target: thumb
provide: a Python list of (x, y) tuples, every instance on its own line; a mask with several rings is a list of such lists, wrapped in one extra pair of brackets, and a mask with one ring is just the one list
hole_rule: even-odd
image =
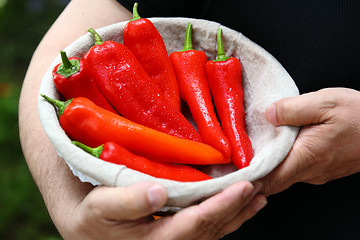
[(115, 221), (126, 220), (135, 220), (149, 215), (157, 211), (162, 207), (163, 207), (167, 200), (167, 194), (166, 190), (163, 186), (153, 183), (140, 183), (125, 187), (96, 187), (84, 200), (84, 210), (89, 214), (94, 214), (98, 217), (105, 219), (110, 219)]
[(294, 97), (285, 98), (278, 101), (272, 104), (266, 109), (265, 114), (267, 120), (271, 123), (276, 126), (284, 125), (299, 126), (303, 126), (311, 124), (317, 124), (325, 121), (326, 114), (328, 110), (334, 107), (334, 101), (326, 94), (322, 90), (305, 94)]

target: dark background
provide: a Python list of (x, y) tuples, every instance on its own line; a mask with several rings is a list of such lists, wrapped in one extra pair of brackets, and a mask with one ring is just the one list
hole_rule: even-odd
[[(18, 134), (18, 100), (22, 82), (32, 55), (37, 45), (52, 23), (70, 0), (0, 0), (0, 155), (0, 240), (26, 239), (49, 240), (61, 239), (49, 217), (41, 197), (27, 168), (20, 146)], [(321, 20), (327, 21), (331, 14), (305, 14), (301, 26), (313, 26), (314, 32), (308, 35), (304, 34), (307, 28), (296, 27), (294, 36), (290, 34), (292, 24), (281, 24), (282, 14), (277, 18), (271, 15), (267, 5), (262, 4), (262, 13), (258, 14), (260, 4), (254, 8), (243, 8), (243, 15), (236, 12), (236, 16), (243, 16), (243, 20), (227, 23), (220, 13), (207, 19), (221, 21), (224, 25), (235, 29), (237, 23), (242, 24), (238, 29), (272, 54), (281, 62), (295, 80), (302, 93), (322, 87), (335, 86), (351, 87), (358, 90), (359, 62), (358, 54), (359, 50), (359, 24), (357, 12), (359, 2), (351, 1), (354, 5), (344, 5), (348, 9), (342, 9), (342, 18), (335, 16), (320, 35)], [(271, 197), (267, 208), (263, 209), (256, 217), (245, 223), (241, 231), (244, 240), (248, 236), (258, 239), (255, 235), (263, 234), (279, 239), (314, 239), (358, 239), (360, 226), (359, 218), (360, 212), (360, 195), (357, 185), (360, 175), (356, 174), (352, 176), (320, 186), (311, 186), (299, 183), (283, 193)], [(328, 2), (341, 4), (341, 1), (310, 1), (305, 1), (307, 4), (318, 3), (323, 7), (328, 5), (331, 10), (337, 9), (327, 4)], [(298, 20), (296, 13), (302, 15), (301, 10), (289, 12), (288, 20)], [(268, 25), (280, 27), (274, 36), (266, 31)], [(291, 1), (281, 6), (290, 6), (294, 10), (298, 9), (293, 2), (304, 3), (304, 1)], [(157, 16), (152, 13), (147, 15), (140, 10), (142, 17)], [(252, 13), (250, 25), (244, 21)], [(274, 19), (274, 25), (269, 24), (270, 19)], [(235, 232), (228, 239), (235, 237)], [(284, 46), (284, 42), (292, 44)], [(304, 41), (308, 44), (303, 46)], [(341, 20), (349, 24), (344, 24)], [(318, 24), (308, 24), (313, 22)]]
[(23, 239), (30, 240), (50, 240), (61, 239), (48, 214), (40, 194), (29, 172), (23, 156), (19, 140), (18, 125), (18, 101), (22, 83), (31, 57), (39, 42), (48, 29), (70, 0), (0, 0), (0, 155), (0, 239), (9, 240), (19, 240)]

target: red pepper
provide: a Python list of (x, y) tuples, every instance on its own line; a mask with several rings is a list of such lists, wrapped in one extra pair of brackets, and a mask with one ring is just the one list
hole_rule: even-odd
[(205, 66), (207, 59), (205, 52), (193, 49), (192, 46), (191, 36), (192, 24), (189, 23), (187, 27), (184, 48), (181, 52), (174, 52), (170, 54), (170, 59), (175, 71), (176, 76), (178, 80), (182, 99), (188, 104), (192, 115), (196, 124), (201, 137), (205, 143), (209, 144), (223, 153), (226, 157), (230, 157), (231, 153), (230, 146), (222, 130), (214, 109), (210, 91), (206, 77)]
[(85, 62), (78, 58), (73, 57), (69, 59), (67, 56), (65, 51), (61, 51), (60, 54), (61, 54), (62, 62), (55, 66), (52, 73), (54, 81), (55, 86), (60, 93), (64, 96), (66, 100), (76, 97), (86, 97), (93, 101), (97, 105), (112, 112), (117, 113), (114, 109), (108, 102), (102, 94), (98, 90), (95, 83), (92, 78), (88, 74), (88, 70), (87, 66)]
[(177, 80), (173, 69), (163, 40), (160, 34), (152, 22), (145, 18), (140, 18), (137, 10), (138, 4), (135, 2), (133, 10), (133, 19), (126, 24), (123, 31), (123, 39), (124, 45), (128, 47), (139, 61), (147, 73), (168, 99), (175, 105), (178, 110), (180, 110), (180, 95)]
[(71, 139), (81, 142), (90, 147), (96, 147), (108, 141), (112, 141), (134, 153), (156, 161), (172, 163), (189, 164), (198, 164), (203, 165), (214, 164), (229, 163), (230, 159), (225, 158), (219, 151), (206, 144), (186, 139), (179, 138), (144, 126), (133, 122), (119, 115), (100, 108), (88, 99), (81, 97), (72, 99), (65, 102), (52, 99), (44, 95), (41, 95), (46, 99), (53, 104), (59, 109), (59, 119), (61, 127)]
[(99, 90), (108, 100), (121, 115), (133, 121), (151, 128), (176, 136), (197, 141), (202, 141), (198, 133), (190, 123), (174, 105), (164, 96), (160, 90), (147, 74), (141, 64), (127, 47), (120, 43), (109, 41), (102, 42), (101, 37), (92, 29), (88, 30), (94, 35), (96, 45), (92, 47), (84, 57), (85, 60), (89, 66), (89, 72), (94, 79)]
[(73, 141), (73, 144), (81, 148), (92, 155), (105, 161), (117, 164), (124, 165), (129, 168), (150, 175), (154, 177), (173, 180), (184, 182), (195, 181), (199, 181), (211, 179), (211, 177), (204, 173), (196, 169), (186, 165), (164, 163), (153, 161), (143, 157), (135, 155), (124, 148), (113, 142), (108, 142), (96, 148), (91, 148), (77, 141)]
[(253, 150), (251, 142), (246, 132), (244, 104), (244, 96), (242, 84), (241, 65), (239, 59), (232, 57), (225, 57), (222, 40), (222, 30), (219, 28), (217, 38), (217, 46), (218, 56), (216, 60), (208, 61), (206, 65), (206, 71), (208, 80), (214, 100), (215, 104), (224, 132), (229, 140), (232, 148), (232, 161), (239, 169), (248, 166), (253, 156)]

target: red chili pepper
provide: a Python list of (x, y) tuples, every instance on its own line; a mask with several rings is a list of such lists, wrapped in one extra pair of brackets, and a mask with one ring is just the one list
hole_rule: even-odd
[(134, 153), (156, 161), (185, 164), (198, 164), (203, 165), (214, 164), (229, 163), (230, 159), (224, 157), (222, 153), (206, 144), (186, 139), (180, 138), (158, 131), (133, 122), (119, 115), (100, 108), (88, 99), (81, 97), (72, 99), (65, 102), (52, 99), (44, 95), (41, 95), (46, 99), (53, 104), (59, 109), (59, 119), (61, 127), (71, 139), (81, 142), (90, 147), (96, 147), (108, 141), (112, 141)]
[(77, 141), (73, 141), (73, 144), (81, 148), (92, 155), (105, 161), (117, 164), (124, 165), (129, 168), (150, 175), (154, 177), (173, 180), (184, 182), (195, 181), (199, 181), (211, 179), (211, 177), (204, 173), (196, 169), (186, 165), (163, 163), (155, 161), (150, 160), (144, 157), (138, 156), (130, 152), (124, 148), (120, 146), (114, 142), (107, 142), (100, 146), (95, 148), (91, 148)]
[(108, 102), (102, 94), (98, 90), (95, 83), (92, 78), (88, 74), (88, 69), (86, 63), (78, 58), (73, 57), (69, 59), (67, 56), (65, 51), (61, 51), (60, 54), (61, 54), (62, 62), (55, 66), (52, 73), (54, 81), (55, 86), (60, 93), (64, 96), (66, 100), (76, 97), (86, 97), (93, 101), (97, 105), (112, 112), (117, 113), (114, 109)]
[(225, 57), (222, 40), (222, 30), (219, 28), (217, 38), (217, 46), (218, 56), (216, 60), (208, 61), (206, 65), (206, 71), (208, 80), (214, 100), (217, 111), (225, 134), (230, 142), (232, 150), (232, 161), (239, 169), (248, 166), (253, 156), (253, 150), (251, 142), (246, 132), (245, 123), (244, 96), (242, 84), (241, 65), (239, 59), (232, 57)]
[(164, 96), (160, 90), (147, 74), (141, 64), (127, 47), (120, 43), (109, 41), (102, 42), (101, 37), (92, 29), (88, 30), (94, 35), (96, 45), (92, 47), (84, 57), (84, 59), (89, 66), (89, 72), (94, 79), (99, 90), (108, 100), (121, 115), (133, 121), (146, 126), (178, 137), (201, 141), (200, 135), (198, 133), (190, 123), (174, 105)]
[(138, 4), (135, 2), (133, 9), (133, 19), (126, 24), (123, 31), (123, 39), (124, 45), (128, 47), (139, 61), (147, 73), (164, 94), (175, 106), (180, 111), (180, 97), (179, 88), (175, 74), (171, 64), (169, 58), (164, 42), (160, 34), (152, 22), (145, 18), (140, 17), (137, 10)]
[(206, 77), (205, 66), (207, 59), (205, 52), (193, 49), (191, 38), (192, 25), (190, 22), (187, 27), (184, 48), (181, 52), (174, 52), (170, 54), (170, 59), (175, 71), (179, 84), (181, 96), (184, 101), (186, 101), (189, 106), (192, 115), (196, 123), (199, 132), (204, 142), (214, 147), (223, 153), (225, 156), (230, 157), (231, 153), (230, 146), (222, 130), (214, 109), (210, 91)]

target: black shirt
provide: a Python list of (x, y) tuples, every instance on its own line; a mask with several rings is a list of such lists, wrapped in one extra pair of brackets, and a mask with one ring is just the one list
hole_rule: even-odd
[[(352, 88), (359, 90), (360, 72), (360, 0), (321, 0), (283, 1), (275, 0), (271, 1), (259, 0), (232, 0), (226, 1), (204, 0), (196, 0), (147, 1), (139, 1), (139, 14), (143, 17), (191, 17), (215, 21), (240, 32), (264, 48), (278, 59), (295, 81), (301, 93), (317, 90), (321, 88), (340, 86)], [(123, 5), (132, 11), (133, 1), (122, 0)]]
[[(315, 0), (289, 1), (241, 0), (216, 1), (212, 0), (185, 0), (157, 1), (140, 1), (138, 10), (141, 17), (187, 17), (198, 18), (215, 21), (240, 32), (261, 46), (274, 56), (284, 67), (295, 81), (301, 93), (309, 92), (328, 87), (346, 87), (360, 90), (360, 0)], [(267, 206), (254, 217), (243, 225), (236, 233), (228, 235), (225, 239), (235, 239), (235, 235), (242, 239), (261, 239), (265, 237), (279, 240), (314, 239), (335, 239), (339, 240), (360, 239), (360, 189), (358, 185), (360, 181), (360, 173), (319, 186), (299, 183), (294, 185), (286, 191), (269, 197)], [(126, 0), (118, 1), (131, 11), (134, 1)]]

